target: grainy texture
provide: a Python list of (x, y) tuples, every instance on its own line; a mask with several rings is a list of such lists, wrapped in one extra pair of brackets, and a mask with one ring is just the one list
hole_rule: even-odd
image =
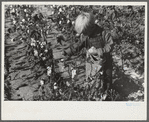
[[(132, 100), (131, 101), (144, 101), (144, 89), (142, 85), (144, 82), (144, 37), (144, 7), (142, 6), (95, 6), (53, 6), (47, 5), (45, 6), (34, 6), (30, 7), (26, 6), (22, 7), (20, 14), (15, 17), (17, 22), (16, 24), (12, 24), (14, 23), (12, 14), (6, 14), (5, 21), (5, 100), (40, 100), (38, 101), (46, 100), (50, 100), (54, 101), (63, 100), (87, 101), (94, 100), (98, 101), (104, 99), (104, 95), (99, 97), (99, 92), (103, 93), (102, 92), (102, 88), (97, 90), (96, 87), (101, 86), (94, 80), (85, 82), (85, 57), (82, 51), (80, 56), (80, 52), (71, 56), (65, 56), (61, 53), (66, 49), (73, 43), (77, 40), (75, 34), (76, 34), (73, 30), (73, 26), (76, 16), (82, 11), (93, 11), (96, 17), (96, 19), (100, 21), (99, 24), (105, 28), (110, 28), (114, 41), (115, 45), (113, 51), (113, 81), (112, 88), (109, 92), (108, 98), (107, 100), (113, 101), (117, 100), (124, 101)], [(46, 30), (46, 36), (42, 35), (41, 41), (45, 40), (52, 45), (50, 47), (53, 52), (53, 58), (49, 58), (48, 61), (54, 60), (54, 78), (47, 76), (47, 68), (44, 63), (38, 62), (39, 58), (31, 54), (33, 52), (29, 46), (31, 44), (31, 40), (28, 35), (26, 31), (39, 30)], [(25, 17), (27, 13), (22, 12), (26, 9), (34, 12), (28, 12), (32, 15), (28, 15), (31, 19), (37, 14), (42, 13), (43, 18), (39, 19), (34, 27), (35, 28), (29, 28), (29, 23), (35, 24), (35, 19), (33, 22), (25, 20), (24, 24), (20, 24), (23, 18), (27, 19), (29, 17)], [(71, 68), (73, 67), (76, 71), (76, 75), (72, 80)], [(64, 38), (59, 40), (56, 38), (59, 34), (63, 34)], [(41, 85), (40, 81), (44, 78), (44, 85)], [(16, 7), (12, 6), (12, 10), (14, 8), (19, 9)], [(7, 10), (9, 6), (7, 6), (6, 9)], [(18, 30), (16, 29), (18, 26)]]

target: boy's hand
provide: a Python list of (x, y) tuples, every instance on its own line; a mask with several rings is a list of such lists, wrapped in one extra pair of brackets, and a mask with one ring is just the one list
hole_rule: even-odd
[(94, 47), (92, 47), (87, 51), (91, 54), (96, 54), (97, 53), (97, 49)]

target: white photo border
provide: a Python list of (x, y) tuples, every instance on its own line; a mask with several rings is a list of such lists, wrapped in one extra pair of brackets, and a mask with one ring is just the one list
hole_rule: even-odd
[[(2, 7), (1, 13), (2, 17), (1, 16), (2, 24), (2, 29), (1, 33), (2, 37), (2, 43), (1, 48), (2, 46), (1, 57), (1, 88), (2, 92), (1, 93), (1, 119), (4, 120), (146, 120), (147, 118), (147, 26), (148, 28), (147, 21), (148, 9), (147, 2), (136, 2), (138, 1), (130, 2), (77, 2), (44, 2), (46, 1), (40, 2), (19, 2), (15, 1), (13, 2), (3, 2), (1, 3)], [(145, 87), (145, 91), (144, 102), (95, 102), (87, 101), (89, 102), (77, 101), (67, 101), (69, 102), (63, 101), (31, 101), (4, 101), (4, 18), (5, 20), (4, 13), (4, 5), (8, 5), (9, 4), (29, 4), (46, 5), (50, 4), (73, 5), (145, 5), (145, 59), (145, 67), (144, 65), (145, 71), (145, 81), (144, 79)], [(130, 106), (127, 106), (127, 103), (131, 103), (134, 105)]]

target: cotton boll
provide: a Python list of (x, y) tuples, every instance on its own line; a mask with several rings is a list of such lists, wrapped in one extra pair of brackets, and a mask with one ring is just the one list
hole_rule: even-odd
[(48, 76), (51, 76), (51, 70), (48, 70), (47, 73)]
[(54, 86), (54, 90), (58, 89), (58, 87), (56, 86)]
[(39, 47), (43, 48), (45, 46), (42, 45)]
[(66, 80), (66, 84), (69, 88), (70, 84), (68, 81), (67, 82)]
[(21, 15), (18, 13), (17, 13), (16, 12), (17, 16)]
[(20, 41), (24, 43), (24, 41), (21, 37), (20, 40)]
[(59, 21), (59, 25), (60, 24), (63, 22)]
[(34, 56), (38, 56), (38, 51), (36, 50), (34, 50)]
[(53, 7), (54, 6), (50, 6), (51, 10)]
[(12, 37), (11, 42), (14, 42), (14, 39)]
[(29, 32), (29, 28), (27, 31), (28, 35), (30, 31)]
[(136, 44), (139, 44), (141, 42), (138, 40), (136, 40)]
[(40, 80), (40, 85), (43, 86), (44, 85), (44, 81), (42, 80)]
[(100, 20), (95, 20), (95, 24), (97, 24), (99, 21)]
[(49, 51), (47, 49), (43, 52), (47, 53)]
[(47, 75), (50, 76), (51, 76), (52, 71), (52, 67), (47, 67)]
[(76, 22), (72, 21), (72, 25), (76, 24), (74, 23)]
[(69, 19), (69, 14), (65, 17), (68, 19)]
[(43, 43), (42, 41), (42, 45), (46, 45), (46, 44), (45, 40)]
[(63, 28), (62, 31), (63, 33), (65, 30), (65, 28)]
[(62, 89), (59, 89), (59, 93), (62, 94), (63, 94), (62, 91)]
[(54, 90), (58, 89), (57, 83), (55, 81), (54, 86)]
[(24, 12), (27, 12), (26, 8), (25, 10), (24, 8)]
[(70, 22), (70, 20), (67, 20), (67, 24), (71, 23)]
[(22, 19), (22, 22), (25, 22), (25, 19)]
[(59, 12), (62, 12), (62, 8), (59, 8)]
[(39, 24), (36, 24), (37, 27), (39, 27)]
[(81, 35), (77, 33), (76, 36), (77, 37), (79, 37)]
[(34, 47), (37, 45), (35, 44), (37, 43), (33, 42), (32, 41), (31, 46), (35, 46)]
[(76, 74), (76, 70), (74, 68), (72, 71), (72, 80), (74, 78)]
[(13, 23), (14, 25), (18, 22), (14, 20)]
[(45, 61), (46, 59), (46, 57), (43, 57), (42, 60)]
[(63, 7), (64, 12), (65, 11), (65, 7)]
[(48, 30), (47, 29), (46, 34), (49, 35), (50, 31)]
[(54, 12), (53, 10), (51, 14), (52, 14), (53, 16)]
[(71, 10), (74, 10), (74, 7), (72, 7)]
[(16, 12), (15, 11), (14, 7), (12, 10), (12, 13)]
[(26, 18), (27, 17), (30, 15), (26, 14)]
[(103, 71), (101, 71), (100, 74), (103, 75)]
[(34, 38), (31, 38), (31, 42), (34, 42)]
[(44, 53), (40, 53), (39, 57), (41, 57), (43, 54)]
[(65, 60), (63, 59), (59, 60), (62, 62)]

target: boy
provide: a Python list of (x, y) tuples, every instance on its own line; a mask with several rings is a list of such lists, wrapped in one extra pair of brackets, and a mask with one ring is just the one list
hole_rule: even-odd
[(86, 80), (90, 79), (95, 76), (96, 73), (102, 68), (104, 79), (104, 81), (103, 79), (105, 85), (104, 86), (105, 92), (107, 92), (112, 82), (112, 61), (111, 50), (113, 42), (112, 38), (108, 30), (105, 30), (97, 25), (96, 23), (95, 25), (95, 19), (93, 14), (92, 13), (88, 13), (82, 12), (77, 18), (75, 22), (75, 30), (80, 36), (80, 41), (77, 43), (76, 43), (66, 50), (64, 52), (65, 55), (71, 55), (77, 51), (81, 51), (84, 47), (87, 51), (85, 52), (87, 52), (86, 71)]

